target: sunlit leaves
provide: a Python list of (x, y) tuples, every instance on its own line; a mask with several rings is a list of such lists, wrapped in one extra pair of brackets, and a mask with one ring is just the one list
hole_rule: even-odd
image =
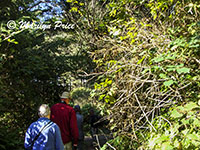
[(163, 54), (159, 55), (151, 60), (154, 62), (157, 63), (167, 60), (174, 60), (179, 56), (177, 54), (172, 52), (168, 52), (167, 54)]
[(184, 68), (186, 67), (182, 68), (178, 68), (177, 70), (178, 74), (185, 73), (190, 73), (190, 69), (188, 68)]
[(75, 12), (79, 11), (78, 10), (78, 8), (76, 7), (72, 7), (70, 11)]
[(8, 39), (8, 42), (16, 44), (18, 44), (17, 40), (16, 42), (15, 39), (10, 40), (12, 39)]
[(152, 15), (154, 20), (156, 20), (158, 18), (163, 17), (167, 17), (167, 14), (166, 13), (169, 8), (169, 6), (173, 4), (173, 0), (166, 0), (168, 1), (164, 0), (156, 1), (156, 2), (153, 0), (152, 0), (146, 5), (150, 8), (151, 12), (151, 16)]
[(170, 86), (175, 82), (172, 80), (168, 80), (170, 81), (165, 81), (163, 84), (166, 86)]
[(194, 108), (198, 108), (199, 107), (196, 103), (192, 102), (187, 103), (184, 107), (184, 110), (189, 112), (190, 111), (194, 109)]
[[(99, 25), (108, 27), (109, 36), (100, 39), (100, 44), (104, 40), (105, 46), (101, 45), (103, 50), (101, 54), (95, 53), (100, 59), (96, 61), (100, 70), (104, 72), (104, 79), (100, 79), (95, 87), (101, 92), (100, 99), (105, 102), (109, 109), (112, 94), (111, 90), (114, 82), (117, 87), (115, 92), (118, 99), (117, 106), (110, 108), (111, 114), (114, 114), (112, 125), (119, 130), (117, 133), (125, 135), (135, 139), (135, 136), (130, 135), (129, 131), (134, 131), (134, 129), (126, 128), (126, 124), (132, 124), (123, 115), (128, 116), (132, 115), (135, 120), (134, 127), (138, 129), (137, 138), (143, 142), (142, 149), (181, 149), (194, 148), (195, 138), (190, 143), (191, 137), (187, 138), (187, 134), (194, 134), (198, 135), (200, 133), (194, 133), (189, 129), (194, 129), (193, 124), (196, 128), (199, 121), (195, 116), (197, 107), (189, 102), (196, 102), (199, 88), (199, 66), (198, 62), (199, 58), (198, 52), (199, 42), (198, 29), (195, 22), (199, 19), (194, 17), (196, 15), (188, 15), (189, 6), (193, 9), (195, 5), (190, 5), (190, 1), (178, 1), (168, 0), (132, 1), (124, 0), (126, 3), (114, 1), (108, 4), (109, 11), (108, 18), (112, 21)], [(148, 119), (158, 131), (152, 134), (153, 127), (146, 123)], [(105, 79), (113, 77), (112, 84), (105, 84)], [(140, 122), (141, 126), (136, 122), (147, 116), (144, 122)], [(151, 148), (147, 147), (146, 141), (150, 141), (151, 137)], [(160, 118), (155, 124), (154, 118), (158, 114)], [(143, 127), (152, 132), (144, 133)], [(170, 109), (173, 105), (182, 105), (178, 107)], [(110, 64), (111, 59), (116, 61)], [(141, 108), (136, 104), (141, 103)], [(165, 115), (166, 119), (160, 119)], [(144, 134), (141, 139), (140, 133)], [(118, 61), (123, 63), (118, 65)], [(153, 110), (154, 114), (150, 115)], [(128, 8), (125, 12), (124, 8)], [(138, 103), (135, 103), (138, 99)]]
[(137, 64), (141, 64), (142, 62), (145, 58), (145, 56), (143, 56), (137, 63)]
[(158, 121), (162, 123), (159, 127), (164, 129), (166, 131), (160, 130), (155, 134), (153, 133), (149, 142), (149, 147), (152, 149), (166, 149), (167, 147), (170, 149), (179, 148), (186, 149), (190, 147), (192, 149), (198, 149), (200, 142), (199, 143), (200, 134), (199, 129), (198, 131), (200, 121), (198, 116), (197, 115), (197, 110), (199, 110), (199, 106), (195, 103), (193, 102), (189, 102), (189, 103), (182, 106), (175, 107), (169, 112), (170, 116), (167, 121), (170, 123), (170, 126), (166, 126), (164, 122), (167, 120)]
[(171, 113), (171, 117), (175, 118), (179, 118), (183, 116), (183, 114), (179, 113), (175, 108)]
[(161, 77), (159, 78), (166, 79), (170, 77), (167, 77), (167, 75), (162, 73), (158, 75)]

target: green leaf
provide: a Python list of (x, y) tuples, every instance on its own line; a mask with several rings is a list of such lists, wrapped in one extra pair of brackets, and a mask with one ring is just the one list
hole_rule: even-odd
[(79, 3), (80, 6), (84, 6), (84, 3)]
[(184, 110), (189, 111), (190, 111), (195, 108), (198, 108), (199, 107), (196, 103), (192, 102), (190, 102), (184, 106)]
[(181, 121), (183, 125), (186, 125), (190, 124), (190, 120), (188, 119), (183, 118)]
[(186, 136), (189, 131), (189, 129), (186, 129), (181, 132)]
[(116, 124), (113, 124), (110, 128), (110, 130), (113, 130), (116, 126)]
[(155, 142), (156, 143), (162, 143), (164, 141), (169, 140), (169, 136), (163, 135), (162, 136), (156, 139)]
[(99, 100), (102, 100), (105, 96), (105, 94), (99, 96)]
[(188, 134), (187, 137), (188, 138), (192, 140), (199, 140), (199, 137), (195, 134)]
[(98, 27), (104, 27), (105, 26), (104, 23), (102, 23), (98, 25), (100, 26)]
[(200, 119), (199, 121), (196, 117), (196, 120), (195, 118), (193, 124), (198, 127), (200, 127)]
[(175, 71), (175, 68), (168, 68), (167, 70), (168, 72), (173, 71)]
[(190, 68), (184, 68), (186, 67), (177, 69), (177, 73), (179, 74), (184, 73), (190, 73)]
[(109, 80), (108, 79), (107, 84), (111, 85), (109, 84), (112, 84), (112, 80)]
[(101, 85), (97, 83), (95, 83), (94, 88), (97, 89), (101, 89)]
[(175, 118), (179, 118), (183, 116), (183, 114), (179, 113), (175, 108), (171, 113), (171, 117)]
[(161, 66), (153, 66), (152, 68), (156, 70), (160, 70), (164, 68)]
[(143, 56), (142, 59), (141, 59), (136, 63), (138, 64), (142, 63), (143, 59), (144, 61), (145, 56)]
[(177, 140), (179, 139), (175, 139), (174, 144), (174, 145), (177, 149), (180, 145), (179, 141)]
[(158, 62), (160, 62), (164, 60), (165, 59), (161, 56), (157, 57), (152, 60), (157, 63)]
[(17, 40), (16, 42), (15, 39), (10, 40), (12, 39), (8, 39), (7, 41), (11, 43), (18, 44)]
[(165, 59), (175, 60), (176, 57), (174, 56), (167, 56)]
[(194, 76), (193, 78), (192, 76), (192, 80), (196, 81), (198, 78), (198, 76)]
[(76, 7), (72, 7), (70, 11), (75, 12), (79, 11), (78, 10), (78, 8)]
[(174, 45), (171, 49), (172, 51), (178, 47), (178, 45)]
[(105, 98), (105, 102), (107, 103), (114, 104), (115, 102), (115, 100), (113, 96), (107, 95)]
[(168, 78), (166, 74), (161, 73), (160, 75), (159, 73), (160, 78), (164, 79)]
[(155, 20), (157, 18), (157, 14), (154, 14), (153, 20), (154, 19)]
[(184, 66), (184, 64), (179, 64), (181, 65), (175, 66), (179, 68)]
[(180, 106), (177, 107), (177, 109), (181, 110), (179, 111), (184, 111), (184, 107)]
[(144, 74), (149, 71), (151, 70), (148, 68), (146, 69), (145, 69), (140, 73)]
[(164, 142), (162, 145), (161, 150), (173, 150), (173, 146), (169, 144), (171, 143), (169, 142)]
[(170, 81), (165, 81), (164, 84), (166, 86), (170, 86), (175, 82), (172, 80), (168, 80)]

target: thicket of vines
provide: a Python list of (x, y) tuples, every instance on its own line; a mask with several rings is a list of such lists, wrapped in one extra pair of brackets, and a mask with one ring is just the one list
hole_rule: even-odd
[(95, 85), (96, 92), (99, 92), (99, 100), (105, 103), (109, 113), (108, 118), (110, 121), (111, 128), (115, 134), (115, 139), (110, 141), (111, 142), (103, 147), (106, 149), (132, 149), (194, 149), (198, 148), (200, 144), (199, 137), (200, 137), (199, 126), (200, 121), (196, 115), (197, 111), (193, 109), (198, 109), (200, 97), (199, 91), (200, 89), (200, 35), (199, 37), (200, 27), (199, 12), (200, 2), (190, 0), (176, 1), (171, 0), (147, 1), (136, 1), (124, 0), (122, 1), (113, 1), (108, 5), (109, 11), (109, 15), (113, 17), (112, 21), (107, 25), (109, 35), (106, 35), (99, 39), (97, 43), (99, 49), (94, 52), (92, 56), (98, 66), (99, 80)]

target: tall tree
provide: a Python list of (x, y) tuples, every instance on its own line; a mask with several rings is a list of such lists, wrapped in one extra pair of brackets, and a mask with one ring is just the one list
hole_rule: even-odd
[[(69, 76), (66, 76), (66, 72), (71, 72), (78, 80), (77, 70), (88, 70), (92, 64), (90, 59), (78, 43), (71, 30), (53, 30), (55, 29), (45, 30), (28, 27), (24, 28), (20, 28), (20, 20), (30, 24), (37, 22), (42, 22), (46, 15), (44, 12), (51, 11), (50, 7), (43, 6), (47, 9), (40, 9), (39, 6), (40, 3), (35, 1), (1, 1), (1, 6), (2, 8), (0, 12), (2, 21), (1, 24), (0, 53), (0, 67), (1, 71), (0, 76), (0, 84), (1, 92), (0, 105), (1, 113), (0, 118), (1, 142), (0, 147), (3, 149), (22, 149), (24, 132), (30, 124), (33, 121), (37, 119), (37, 108), (42, 103), (49, 103), (50, 105), (57, 102), (59, 94), (64, 90), (70, 90), (70, 80), (68, 80)], [(55, 17), (44, 23), (51, 23), (53, 24), (56, 18)], [(10, 137), (13, 137), (12, 142)], [(17, 137), (20, 137), (21, 142)]]

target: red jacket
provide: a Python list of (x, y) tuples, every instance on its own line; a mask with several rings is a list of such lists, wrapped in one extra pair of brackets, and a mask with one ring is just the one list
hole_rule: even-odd
[(51, 109), (51, 120), (56, 123), (59, 127), (61, 131), (61, 134), (64, 145), (65, 144), (73, 140), (73, 143), (76, 144), (78, 143), (78, 136), (79, 138), (77, 123), (76, 114), (73, 108), (67, 104), (62, 102), (63, 103), (58, 103), (52, 106)]

